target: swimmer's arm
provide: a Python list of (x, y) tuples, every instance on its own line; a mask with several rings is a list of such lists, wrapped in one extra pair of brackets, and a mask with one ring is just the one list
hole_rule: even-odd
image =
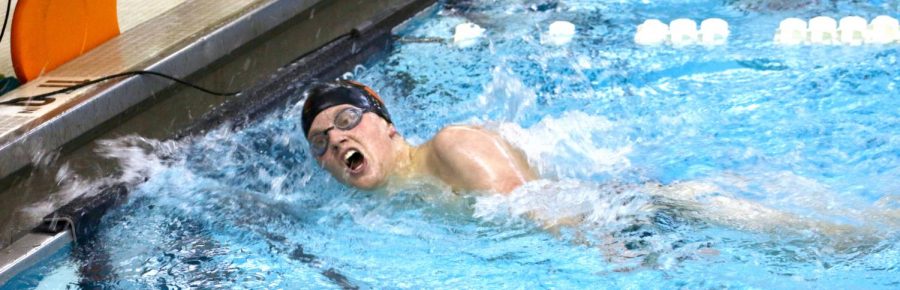
[(779, 233), (784, 231), (817, 232), (833, 238), (839, 241), (843, 238), (856, 238), (862, 236), (872, 236), (873, 229), (833, 223), (804, 217), (770, 208), (750, 200), (736, 198), (726, 190), (714, 184), (698, 181), (679, 182), (664, 186), (656, 184), (645, 184), (648, 193), (661, 197), (678, 206), (691, 209), (683, 212), (697, 218), (737, 228), (763, 232)]
[(524, 159), (524, 155), (509, 144), (499, 136), (476, 127), (460, 126), (450, 126), (437, 133), (431, 142), (435, 153), (437, 175), (455, 188), (461, 188), (467, 190), (487, 190), (506, 194), (528, 181), (535, 179), (536, 175)]

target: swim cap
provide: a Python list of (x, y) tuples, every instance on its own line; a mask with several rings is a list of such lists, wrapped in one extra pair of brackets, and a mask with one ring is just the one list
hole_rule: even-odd
[(313, 84), (311, 88), (307, 89), (305, 93), (306, 99), (302, 112), (302, 124), (304, 132), (304, 136), (307, 136), (314, 119), (318, 114), (327, 109), (339, 105), (348, 104), (376, 114), (388, 122), (392, 123), (388, 112), (381, 98), (369, 87), (354, 81), (342, 80), (332, 83), (319, 83)]

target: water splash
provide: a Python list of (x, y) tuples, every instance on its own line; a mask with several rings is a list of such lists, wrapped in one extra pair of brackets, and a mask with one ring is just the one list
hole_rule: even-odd
[(613, 184), (599, 184), (576, 180), (554, 180), (542, 179), (527, 183), (508, 195), (489, 195), (476, 198), (474, 217), (494, 222), (507, 223), (515, 221), (519, 218), (527, 218), (545, 228), (561, 226), (589, 226), (604, 232), (616, 232), (643, 221), (647, 222), (652, 214), (652, 205), (648, 196), (638, 192), (635, 185)]
[(601, 116), (591, 115), (578, 111), (566, 111), (559, 117), (546, 117), (532, 127), (524, 128), (514, 123), (501, 123), (491, 126), (514, 145), (524, 151), (530, 162), (539, 172), (541, 176), (561, 178), (582, 178), (606, 174), (608, 176), (621, 176), (623, 172), (632, 168), (628, 156), (633, 150), (632, 142), (626, 138), (610, 138), (618, 128), (616, 124)]
[(149, 177), (154, 175), (167, 169), (177, 160), (175, 156), (179, 156), (185, 144), (175, 141), (163, 141), (145, 138), (140, 136), (130, 135), (115, 139), (103, 140), (98, 141), (98, 147), (95, 151), (102, 157), (115, 160), (119, 165), (120, 173), (117, 181), (123, 182), (129, 184), (134, 184), (145, 181)]
[(524, 85), (514, 74), (510, 69), (502, 67), (495, 67), (492, 71), (492, 81), (484, 87), (484, 92), (478, 98), (479, 105), (485, 109), (485, 114), (481, 116), (486, 120), (493, 120), (511, 122), (520, 122), (523, 117), (524, 111), (535, 105), (537, 97), (535, 93)]

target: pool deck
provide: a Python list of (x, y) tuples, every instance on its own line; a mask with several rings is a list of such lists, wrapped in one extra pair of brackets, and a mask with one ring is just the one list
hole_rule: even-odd
[[(187, 0), (156, 0), (152, 1), (134, 0), (117, 0), (117, 12), (120, 31), (123, 33), (185, 2)], [(4, 33), (4, 37), (0, 42), (0, 74), (7, 76), (15, 76), (11, 60), (10, 43), (12, 11), (10, 13), (9, 22)], [(11, 6), (15, 8), (19, 0), (13, 0)]]

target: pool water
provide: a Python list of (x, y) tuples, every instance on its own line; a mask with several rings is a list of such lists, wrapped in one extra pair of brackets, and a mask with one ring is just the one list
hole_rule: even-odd
[[(640, 1), (454, 1), (397, 28), (398, 43), (386, 56), (365, 63), (346, 75), (371, 85), (384, 97), (397, 127), (413, 143), (422, 143), (448, 124), (476, 124), (495, 130), (522, 149), (542, 177), (505, 196), (407, 190), (391, 193), (357, 191), (337, 183), (310, 158), (295, 106), (284, 108), (239, 131), (221, 129), (185, 142), (164, 142), (133, 136), (104, 141), (104, 155), (121, 161), (123, 180), (149, 179), (134, 188), (128, 203), (105, 216), (98, 238), (60, 253), (8, 282), (4, 288), (114, 287), (119, 288), (695, 288), (900, 288), (900, 136), (899, 45), (777, 47), (771, 40), (780, 20), (791, 17), (897, 15), (898, 2), (784, 1), (686, 1), (644, 2)], [(732, 27), (728, 45), (717, 47), (641, 47), (632, 42), (635, 27), (649, 17), (668, 21), (681, 18), (724, 18)], [(474, 46), (460, 49), (449, 42), (423, 41), (435, 38), (452, 39), (454, 25), (470, 21), (486, 28), (486, 39)], [(572, 43), (561, 46), (542, 44), (542, 32), (557, 19), (575, 23), (578, 32)], [(686, 200), (659, 199), (660, 194), (689, 196)], [(577, 216), (564, 226), (551, 227), (554, 221)]]

